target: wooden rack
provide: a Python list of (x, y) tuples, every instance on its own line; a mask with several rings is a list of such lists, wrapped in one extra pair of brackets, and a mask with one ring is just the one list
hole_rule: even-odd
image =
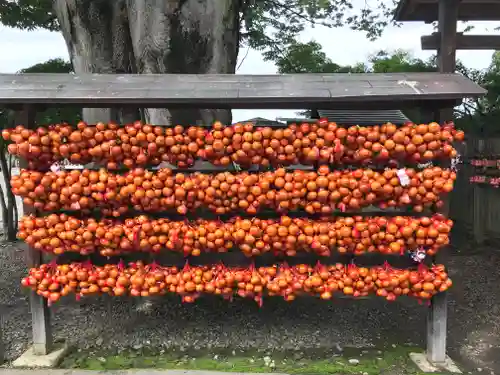
[[(34, 118), (36, 111), (51, 106), (116, 107), (127, 105), (138, 107), (191, 108), (245, 108), (260, 109), (267, 108), (286, 109), (389, 109), (419, 106), (429, 114), (429, 120), (435, 121), (446, 120), (439, 115), (441, 109), (455, 106), (465, 97), (477, 97), (485, 94), (485, 90), (459, 74), (421, 73), (400, 73), (396, 74), (315, 74), (287, 75), (89, 75), (42, 74), (0, 75), (0, 105), (14, 109), (19, 112), (18, 123), (31, 128), (36, 126)], [(446, 356), (446, 327), (447, 305), (446, 293), (440, 293), (434, 297), (429, 308), (427, 337), (428, 357), (431, 362), (443, 362)], [(45, 300), (34, 293), (30, 294), (30, 309), (32, 314), (33, 348), (35, 354), (44, 355), (52, 351), (53, 344), (50, 321), (50, 311)], [(41, 253), (27, 247), (28, 267), (39, 265), (42, 261)], [(25, 206), (25, 213), (30, 213), (29, 208)]]

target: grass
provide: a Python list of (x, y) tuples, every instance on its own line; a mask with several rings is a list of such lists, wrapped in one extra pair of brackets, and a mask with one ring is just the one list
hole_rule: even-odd
[[(269, 373), (274, 372), (303, 375), (322, 375), (326, 374), (345, 375), (363, 374), (368, 375), (424, 375), (410, 360), (408, 356), (409, 352), (423, 350), (413, 347), (400, 346), (387, 348), (381, 352), (375, 349), (367, 349), (363, 350), (351, 349), (344, 351), (342, 355), (316, 351), (304, 352), (275, 352), (261, 353), (254, 351), (238, 352), (216, 351), (206, 352), (200, 351), (187, 353), (173, 350), (168, 352), (153, 353), (146, 351), (128, 351), (117, 354), (75, 352), (71, 354), (62, 362), (61, 367), (66, 368), (75, 368), (91, 370), (119, 370), (135, 368), (173, 369), (192, 370), (207, 370), (233, 372)], [(355, 365), (349, 363), (349, 359), (356, 359), (360, 362)], [(434, 373), (434, 375), (443, 375), (446, 373)]]

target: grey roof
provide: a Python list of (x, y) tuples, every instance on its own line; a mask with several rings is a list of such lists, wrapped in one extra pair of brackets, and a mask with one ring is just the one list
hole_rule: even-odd
[(411, 121), (402, 111), (398, 110), (354, 110), (350, 111), (346, 110), (326, 110), (318, 109), (318, 113), (321, 118), (328, 118), (329, 121), (344, 125), (375, 125), (390, 122), (397, 125), (403, 124)]
[(252, 123), (258, 125), (274, 125), (281, 126), (285, 125), (285, 123), (278, 121), (264, 118), (260, 117), (256, 117), (251, 119), (240, 121), (233, 123), (233, 125), (237, 123)]
[[(400, 0), (395, 11), (394, 16), (394, 21), (422, 21), (430, 23), (438, 20), (439, 6), (439, 0)], [(458, 5), (458, 21), (496, 21), (500, 20), (500, 3), (496, 0), (461, 0)]]
[(362, 74), (292, 74), (288, 75), (180, 74), (129, 74), (125, 75), (111, 74), (0, 74), (0, 105), (79, 105), (85, 107), (103, 107), (133, 105), (138, 107), (197, 108), (300, 109), (309, 108), (362, 109), (388, 109), (439, 101), (455, 102), (465, 97), (476, 97), (484, 95), (486, 91), (470, 80), (459, 74), (422, 73)]

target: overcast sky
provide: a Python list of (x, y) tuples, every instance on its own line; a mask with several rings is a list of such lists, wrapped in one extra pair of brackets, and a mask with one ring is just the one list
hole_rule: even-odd
[[(343, 65), (366, 61), (368, 56), (382, 49), (388, 50), (403, 49), (410, 51), (417, 57), (426, 58), (432, 55), (431, 51), (420, 51), (420, 36), (432, 33), (432, 26), (420, 22), (404, 24), (401, 28), (388, 28), (380, 39), (374, 42), (367, 41), (363, 33), (351, 31), (349, 28), (327, 29), (320, 27), (306, 30), (301, 37), (303, 43), (313, 39), (323, 45), (325, 53), (337, 63)], [(68, 59), (66, 47), (62, 37), (59, 33), (40, 31), (27, 32), (0, 26), (0, 49), (3, 53), (0, 59), (0, 73), (14, 73), (19, 70), (49, 59), (59, 57)], [(249, 51), (237, 74), (274, 74), (276, 70), (273, 64), (264, 61), (259, 53), (255, 51)], [(459, 51), (458, 56), (469, 68), (486, 68), (491, 60), (492, 51)], [(234, 110), (233, 115), (235, 121), (243, 120), (259, 116), (273, 119), (278, 116), (285, 117), (294, 117), (295, 111), (281, 111)], [(499, 24), (483, 22), (481, 23), (471, 23), (476, 26), (474, 33), (490, 34), (497, 33), (492, 29)], [(240, 59), (245, 55), (246, 51), (242, 50), (240, 54)]]

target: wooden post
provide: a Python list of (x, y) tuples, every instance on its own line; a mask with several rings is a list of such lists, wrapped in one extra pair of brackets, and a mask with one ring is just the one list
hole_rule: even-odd
[[(426, 358), (430, 363), (439, 367), (446, 363), (446, 348), (447, 326), (447, 291), (441, 292), (432, 297), (430, 305), (428, 309), (427, 322), (427, 339)], [(442, 261), (445, 257), (443, 253), (445, 250), (443, 247), (437, 255), (433, 257), (433, 262), (435, 262), (446, 264)], [(449, 214), (449, 197), (447, 197), (444, 205), (441, 211), (447, 218)], [(438, 121), (441, 121), (442, 111), (437, 111), (436, 116)]]
[(447, 292), (439, 293), (432, 298), (432, 299), (427, 318), (427, 359), (431, 364), (441, 365), (446, 362), (446, 346), (447, 324)]
[[(477, 184), (473, 184), (473, 205), (472, 209), (473, 213), (473, 230), (474, 242), (478, 245), (483, 245), (485, 238), (485, 221), (483, 216), (485, 212), (483, 198), (485, 191), (481, 186)], [(481, 138), (482, 139), (478, 139), (477, 148), (475, 151), (481, 154), (484, 152), (485, 141)]]
[[(456, 68), (456, 56), (457, 34), (458, 11), (459, 7), (459, 0), (439, 0), (438, 29), (440, 36), (440, 46), (437, 52), (438, 67), (440, 73), (454, 73)], [(441, 120), (453, 120), (453, 108), (447, 108), (442, 110)]]
[[(33, 351), (35, 355), (45, 355), (51, 352), (53, 343), (50, 322), (50, 311), (48, 307), (46, 299), (38, 295), (34, 292), (30, 292), (30, 296), (29, 300), (32, 319), (32, 327)], [(18, 124), (22, 124), (28, 128), (33, 128), (35, 124), (35, 116), (36, 112), (34, 108), (30, 106), (25, 106), (16, 118)], [(32, 248), (26, 244), (26, 261), (29, 268), (38, 266), (43, 262), (42, 253)], [(34, 212), (34, 207), (23, 205), (24, 214), (29, 214)], [(26, 168), (27, 164), (25, 160), (20, 159), (20, 168)]]
[[(459, 0), (439, 0), (438, 28), (440, 37), (440, 47), (438, 51), (438, 65), (440, 73), (454, 73), (456, 66), (456, 45), (458, 13)], [(432, 298), (428, 313), (427, 322), (427, 346), (426, 355), (427, 359), (431, 364), (442, 365), (446, 362), (447, 309), (447, 295), (445, 291), (436, 295)], [(449, 108), (444, 108), (440, 110), (436, 120), (440, 122), (448, 121), (453, 119), (453, 107)], [(446, 202), (444, 209), (444, 214), (448, 215), (448, 202)]]

